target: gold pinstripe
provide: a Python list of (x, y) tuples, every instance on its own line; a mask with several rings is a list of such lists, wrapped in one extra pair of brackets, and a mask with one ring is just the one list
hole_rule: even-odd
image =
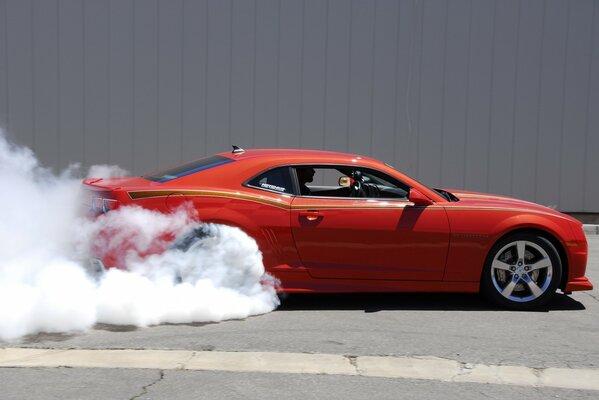
[(568, 220), (568, 217), (566, 216), (557, 215), (552, 213), (536, 210), (517, 208), (493, 207), (489, 207), (481, 206), (477, 207), (471, 206), (450, 206), (445, 208), (448, 210), (457, 209), (462, 210), (485, 211), (485, 210), (504, 211), (508, 211), (528, 213), (532, 213), (537, 214), (546, 215), (563, 219)]
[[(388, 208), (396, 209), (403, 208), (408, 204), (390, 204), (385, 206), (379, 205), (318, 205), (320, 204), (310, 205), (292, 206), (288, 204), (267, 198), (238, 193), (216, 191), (198, 190), (180, 190), (178, 191), (136, 191), (128, 192), (129, 197), (134, 200), (157, 198), (167, 197), (171, 195), (182, 195), (192, 197), (214, 197), (247, 200), (273, 206), (284, 209), (304, 210), (308, 210), (316, 208), (323, 209), (390, 209)], [(436, 208), (443, 208), (441, 207), (433, 207)]]
[(128, 192), (129, 197), (133, 200), (167, 197), (170, 195), (182, 195), (192, 197), (212, 197), (229, 198), (245, 200), (257, 202), (285, 209), (289, 209), (289, 205), (278, 201), (262, 197), (254, 196), (238, 193), (216, 191), (198, 190), (180, 190), (176, 191), (142, 191)]
[[(268, 205), (283, 209), (290, 210), (337, 209), (370, 209), (374, 210), (399, 209), (405, 208), (409, 203), (403, 204), (373, 205), (338, 205), (320, 204), (291, 206), (291, 205), (268, 198), (239, 193), (219, 191), (201, 190), (155, 191), (149, 190), (147, 191), (134, 191), (128, 192), (129, 197), (133, 200), (167, 197), (170, 195), (182, 195), (192, 197), (213, 197), (244, 200)], [(517, 208), (488, 207), (484, 206), (464, 206), (452, 205), (447, 207), (441, 206), (428, 206), (424, 208), (429, 209), (465, 210), (476, 211), (484, 211), (488, 210), (532, 213), (546, 215), (566, 219), (567, 217), (541, 211)]]
[(474, 198), (479, 198), (498, 199), (509, 199), (509, 197), (494, 195), (474, 194), (463, 193), (455, 192), (454, 194), (457, 196), (461, 197)]

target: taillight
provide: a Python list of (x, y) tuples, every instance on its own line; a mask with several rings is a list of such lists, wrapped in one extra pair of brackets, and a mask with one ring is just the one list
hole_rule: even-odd
[(116, 209), (118, 206), (118, 201), (113, 199), (109, 199), (98, 197), (92, 197), (91, 211), (97, 214), (105, 213), (112, 210)]

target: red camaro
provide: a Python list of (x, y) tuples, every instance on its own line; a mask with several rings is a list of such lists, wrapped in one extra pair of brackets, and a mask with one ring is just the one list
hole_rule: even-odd
[(481, 292), (494, 302), (513, 309), (531, 309), (546, 303), (559, 288), (564, 293), (593, 289), (586, 275), (587, 243), (580, 221), (540, 205), (503, 196), (429, 188), (384, 163), (368, 157), (325, 151), (297, 150), (244, 150), (234, 147), (233, 151), (201, 159), (141, 177), (106, 179), (87, 179), (84, 183), (93, 194), (92, 205), (97, 212), (105, 212), (120, 206), (135, 204), (145, 208), (168, 212), (186, 203), (192, 203), (202, 221), (239, 227), (256, 240), (262, 252), (266, 270), (280, 280), (280, 292)]

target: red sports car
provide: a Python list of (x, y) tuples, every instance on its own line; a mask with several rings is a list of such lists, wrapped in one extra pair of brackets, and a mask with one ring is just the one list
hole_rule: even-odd
[[(92, 192), (92, 208), (99, 214), (124, 205), (135, 204), (145, 208), (168, 212), (190, 202), (202, 221), (237, 226), (255, 239), (262, 252), (266, 270), (280, 280), (280, 292), (481, 292), (498, 305), (519, 310), (533, 309), (547, 302), (559, 288), (564, 293), (593, 289), (586, 275), (587, 243), (580, 221), (540, 205), (507, 197), (456, 190), (432, 189), (377, 160), (368, 157), (327, 151), (270, 149), (246, 151), (234, 146), (234, 150), (139, 177), (84, 180), (85, 187)], [(106, 267), (110, 267), (110, 260), (105, 260)]]

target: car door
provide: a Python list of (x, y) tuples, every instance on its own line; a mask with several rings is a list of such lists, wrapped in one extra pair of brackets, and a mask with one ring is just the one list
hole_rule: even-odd
[(334, 190), (314, 186), (327, 196), (320, 196), (318, 191), (297, 196), (293, 199), (291, 208), (291, 227), (296, 247), (302, 263), (313, 278), (343, 279), (418, 280), (442, 280), (449, 242), (449, 222), (444, 208), (439, 206), (416, 207), (405, 198), (385, 198), (384, 192), (377, 198), (337, 196), (331, 196)]

